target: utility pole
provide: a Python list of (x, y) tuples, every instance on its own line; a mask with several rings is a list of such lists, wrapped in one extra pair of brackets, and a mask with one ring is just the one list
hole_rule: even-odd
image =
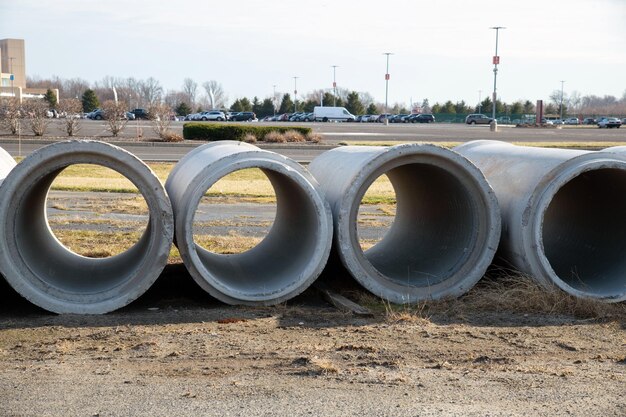
[(273, 107), (273, 114), (275, 117), (276, 113), (276, 89), (277, 85), (273, 85), (273, 95), (272, 99)]
[(338, 65), (333, 65), (331, 66), (333, 69), (333, 81), (334, 99), (333, 106), (336, 107), (337, 90), (336, 79), (336, 67), (337, 69)]
[(300, 77), (294, 76), (294, 113), (298, 112), (297, 111), (297, 79)]
[(387, 112), (388, 114), (388, 82), (390, 77), (389, 72), (389, 56), (393, 54), (394, 53), (386, 52), (382, 54), (387, 56), (386, 57), (386, 68), (385, 79), (386, 83), (385, 94), (385, 107), (384, 111), (385, 115), (384, 120), (386, 126), (388, 123)]
[(504, 27), (497, 26), (489, 28), (496, 30), (496, 39), (495, 54), (493, 57), (494, 70), (493, 68), (494, 76), (494, 82), (492, 104), (492, 117), (494, 121), (496, 118), (496, 111), (497, 89), (497, 76), (498, 66), (500, 59), (498, 55), (498, 37), (500, 29), (507, 29)]

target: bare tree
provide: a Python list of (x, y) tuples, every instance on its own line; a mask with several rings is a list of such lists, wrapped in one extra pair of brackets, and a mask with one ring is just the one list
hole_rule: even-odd
[(58, 109), (64, 117), (64, 123), (59, 126), (62, 131), (66, 132), (68, 136), (72, 137), (80, 131), (80, 114), (82, 111), (82, 104), (81, 100), (74, 98), (70, 98), (68, 99), (61, 99), (58, 105)]
[(211, 109), (221, 108), (225, 106), (225, 103), (227, 98), (225, 94), (222, 86), (217, 81), (212, 80), (202, 84), (207, 94), (209, 102)]
[(117, 137), (119, 133), (123, 130), (126, 125), (128, 121), (126, 117), (127, 104), (120, 101), (116, 102), (112, 100), (108, 100), (103, 103), (102, 107), (107, 121), (107, 129), (111, 132), (114, 137)]
[(48, 116), (48, 103), (40, 99), (32, 99), (24, 102), (23, 106), (24, 112), (30, 123), (30, 127), (35, 136), (43, 136), (45, 133), (51, 121), (51, 120)]
[(18, 99), (13, 97), (9, 98), (4, 98), (0, 99), (0, 125), (2, 128), (10, 131), (12, 135), (16, 135), (18, 132), (21, 113), (21, 106)]
[(186, 94), (189, 105), (192, 107), (195, 105), (198, 85), (195, 81), (190, 78), (185, 78), (183, 82), (183, 93)]
[(89, 88), (89, 82), (83, 79), (79, 78), (71, 78), (73, 79), (62, 80), (62, 89), (59, 89), (59, 93), (61, 97), (76, 98), (80, 98), (85, 91)]
[(148, 107), (159, 102), (163, 93), (163, 88), (157, 80), (152, 77), (138, 82), (138, 90), (143, 101)]
[(172, 108), (166, 104), (162, 103), (152, 105), (149, 109), (149, 113), (152, 118), (153, 126), (154, 130), (161, 139), (165, 141), (178, 141), (179, 137), (170, 130), (173, 114)]

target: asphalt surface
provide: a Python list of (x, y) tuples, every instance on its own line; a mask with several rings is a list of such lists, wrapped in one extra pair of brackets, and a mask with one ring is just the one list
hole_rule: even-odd
[[(307, 126), (323, 136), (323, 145), (287, 145), (277, 144), (260, 146), (277, 152), (303, 163), (307, 163), (323, 152), (337, 145), (364, 142), (378, 142), (382, 144), (393, 141), (450, 142), (464, 142), (481, 139), (491, 139), (512, 142), (615, 142), (626, 141), (626, 129), (599, 129), (594, 126), (565, 126), (561, 128), (519, 128), (503, 125), (499, 126), (498, 132), (491, 132), (486, 125), (470, 126), (463, 124), (391, 124), (387, 125), (372, 123), (259, 123), (259, 125), (297, 126)], [(102, 140), (117, 144), (145, 160), (157, 161), (161, 160), (176, 161), (192, 149), (204, 142), (164, 143), (154, 142), (155, 134), (150, 123), (142, 120), (130, 122), (118, 138), (113, 138), (107, 130), (104, 121), (83, 120), (79, 138), (88, 138)], [(63, 122), (55, 119), (43, 138), (35, 138), (31, 133), (20, 137), (0, 135), (0, 146), (15, 156), (25, 156), (51, 141), (66, 140), (59, 128)], [(183, 122), (172, 122), (172, 131), (182, 134)]]

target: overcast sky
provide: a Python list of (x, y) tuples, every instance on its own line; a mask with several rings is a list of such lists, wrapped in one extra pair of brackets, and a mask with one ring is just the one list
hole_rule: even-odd
[(343, 1), (339, 0), (279, 1), (274, 0), (202, 1), (181, 0), (173, 2), (102, 0), (0, 0), (0, 38), (25, 38), (27, 76), (74, 78), (96, 81), (106, 76), (145, 78), (153, 76), (167, 89), (180, 89), (184, 78), (190, 77), (200, 84), (211, 79), (222, 83), (231, 103), (242, 96), (264, 98), (272, 95), (273, 84), (279, 92), (293, 92), (295, 75), (299, 95), (316, 89), (332, 87), (334, 64), (338, 87), (370, 92), (381, 103), (385, 98), (385, 52), (395, 53), (390, 58), (389, 103), (405, 103), (429, 98), (431, 104), (449, 99), (476, 104), (481, 89), (483, 98), (493, 90), (492, 56), (495, 51), (495, 32), (490, 26), (505, 26), (499, 38), (498, 92), (504, 101), (545, 99), (564, 82), (565, 92), (577, 91), (583, 94), (622, 96), (626, 90), (626, 0), (521, 0)]

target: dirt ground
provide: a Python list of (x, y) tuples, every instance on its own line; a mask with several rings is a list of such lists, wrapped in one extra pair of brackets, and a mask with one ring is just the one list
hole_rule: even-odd
[[(615, 305), (586, 305), (556, 293), (550, 294), (522, 281), (505, 281), (497, 274), (489, 275), (460, 300), (406, 307), (391, 306), (368, 294), (337, 268), (328, 267), (321, 280), (349, 298), (370, 309), (373, 314), (365, 316), (340, 311), (326, 302), (320, 291), (313, 286), (298, 297), (279, 306), (251, 308), (227, 306), (210, 297), (195, 284), (178, 258), (170, 263), (153, 288), (126, 308), (101, 316), (54, 315), (37, 308), (20, 297), (0, 277), (0, 416), (355, 416), (427, 416), (434, 415), (485, 416), (533, 415), (626, 416), (626, 303)], [(59, 231), (90, 228), (103, 229), (102, 218), (85, 220), (85, 212), (102, 205), (83, 198), (80, 206), (65, 194), (60, 201), (50, 200), (49, 219)], [(363, 217), (365, 239), (377, 240), (377, 230), (388, 226), (389, 213), (372, 205)], [(222, 229), (223, 219), (208, 217), (202, 221)], [(259, 221), (266, 224), (272, 216), (257, 208)], [(242, 205), (237, 214), (249, 224), (251, 216)], [(116, 230), (130, 222), (132, 210), (116, 224)], [(81, 213), (82, 223), (66, 223), (64, 219)]]
[[(315, 288), (281, 306), (252, 308), (225, 306), (202, 292), (180, 264), (169, 265), (154, 287), (132, 305), (105, 316), (60, 316), (47, 313), (21, 299), (4, 281), (0, 285), (0, 416), (152, 416), (156, 415), (269, 416), (339, 415), (343, 416), (504, 415), (533, 415), (626, 416), (626, 315), (609, 315), (592, 319), (560, 314), (475, 310), (462, 299), (438, 308), (409, 308), (392, 311), (390, 306), (372, 309), (373, 316), (363, 317), (340, 311), (327, 304)], [(359, 301), (369, 300), (361, 290), (350, 284), (341, 291)], [(469, 295), (489, 291), (485, 284), (479, 284)]]

